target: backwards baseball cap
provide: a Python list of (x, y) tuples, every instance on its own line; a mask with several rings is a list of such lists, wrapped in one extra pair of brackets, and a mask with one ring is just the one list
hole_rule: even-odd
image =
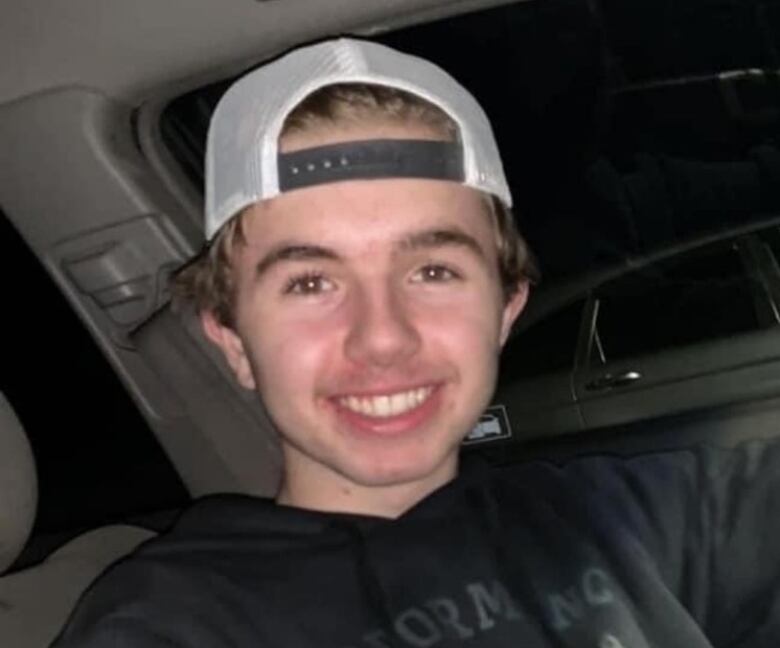
[[(498, 197), (507, 207), (511, 207), (511, 196), (489, 120), (473, 96), (446, 72), (430, 62), (372, 42), (342, 38), (300, 48), (246, 75), (233, 84), (221, 99), (212, 117), (208, 134), (206, 157), (206, 202), (205, 229), (208, 240), (230, 219), (252, 203), (274, 197), (283, 192), (317, 184), (357, 178), (418, 177), (456, 181)], [(409, 92), (437, 106), (456, 123), (459, 135), (457, 143), (422, 140), (376, 140), (340, 143), (285, 153), (279, 152), (278, 143), (287, 116), (308, 96), (323, 87), (343, 83), (375, 84)]]

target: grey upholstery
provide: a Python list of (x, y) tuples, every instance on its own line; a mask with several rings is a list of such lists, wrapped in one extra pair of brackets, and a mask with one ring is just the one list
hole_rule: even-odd
[[(58, 634), (81, 594), (98, 575), (113, 562), (127, 554), (143, 541), (156, 534), (146, 529), (124, 525), (114, 525), (93, 530), (70, 541), (36, 566), (0, 576), (0, 648), (46, 648)], [(0, 393), (0, 574), (8, 570), (24, 547), (35, 519), (37, 500), (37, 478), (32, 452), (21, 424), (5, 398)]]
[(100, 528), (84, 534), (71, 541), (55, 552), (38, 566), (10, 574), (0, 578), (0, 646), (11, 648), (45, 648), (49, 646), (64, 625), (82, 593), (103, 570), (116, 560), (129, 553), (141, 542), (155, 535), (150, 530), (123, 525), (114, 525)]
[(37, 486), (37, 478), (32, 451), (22, 425), (4, 396), (0, 392), (0, 574), (6, 571), (14, 562), (24, 547), (35, 520), (38, 493)]

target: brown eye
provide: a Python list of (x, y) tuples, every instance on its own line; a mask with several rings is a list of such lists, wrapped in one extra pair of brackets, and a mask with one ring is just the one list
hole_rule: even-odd
[(419, 269), (413, 276), (413, 281), (417, 282), (432, 283), (438, 283), (449, 282), (460, 278), (460, 275), (446, 266), (438, 264), (428, 264)]
[(335, 287), (333, 283), (321, 274), (305, 274), (291, 279), (286, 285), (283, 294), (306, 295), (315, 295), (331, 291)]

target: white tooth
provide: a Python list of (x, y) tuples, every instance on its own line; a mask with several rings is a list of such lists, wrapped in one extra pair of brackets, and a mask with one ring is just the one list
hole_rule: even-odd
[(395, 394), (390, 397), (390, 410), (392, 414), (399, 414), (409, 409), (408, 398), (407, 400), (408, 392), (404, 393), (399, 393)]
[(374, 415), (382, 417), (387, 417), (391, 412), (390, 397), (382, 395), (384, 396), (375, 397), (373, 400), (373, 405)]
[(389, 395), (370, 397), (347, 396), (340, 399), (341, 404), (351, 410), (367, 416), (380, 417), (386, 417), (398, 415), (416, 407), (426, 400), (432, 392), (432, 387), (425, 387)]

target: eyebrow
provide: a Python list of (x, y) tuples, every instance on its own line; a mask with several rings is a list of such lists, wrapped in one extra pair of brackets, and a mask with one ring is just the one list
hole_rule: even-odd
[(331, 260), (340, 260), (341, 258), (334, 250), (321, 246), (311, 244), (295, 243), (283, 243), (276, 246), (264, 255), (256, 265), (255, 272), (256, 278), (259, 278), (270, 270), (273, 266), (285, 261)]
[[(475, 238), (459, 229), (455, 228), (434, 228), (411, 233), (403, 237), (395, 243), (396, 252), (409, 252), (453, 246), (462, 247), (469, 250), (482, 261), (486, 260), (486, 254)], [(286, 261), (307, 261), (316, 260), (341, 261), (342, 257), (333, 249), (314, 244), (283, 242), (268, 251), (258, 262), (255, 267), (255, 275), (258, 279), (268, 272), (274, 266)]]
[(474, 237), (457, 228), (434, 228), (412, 233), (401, 239), (398, 244), (398, 249), (402, 251), (414, 251), (426, 249), (432, 249), (453, 246), (466, 248), (481, 260), (486, 260), (486, 254), (482, 247)]

